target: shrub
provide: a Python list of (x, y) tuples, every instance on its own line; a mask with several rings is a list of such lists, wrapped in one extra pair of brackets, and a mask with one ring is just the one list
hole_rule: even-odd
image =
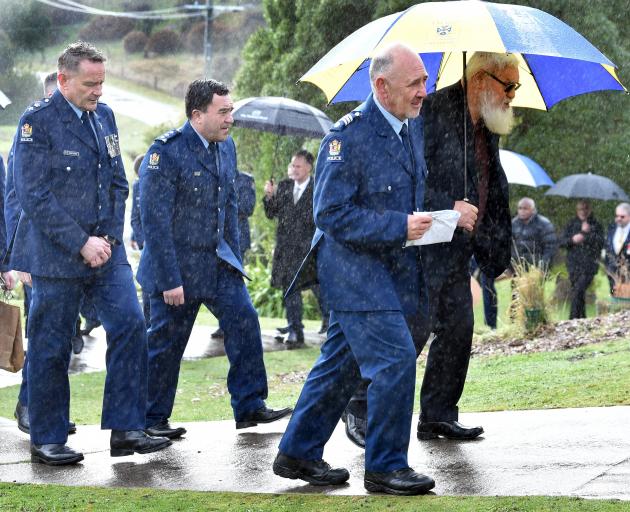
[(204, 49), (204, 44), (205, 22), (199, 22), (194, 24), (188, 32), (186, 39), (186, 47), (190, 52), (198, 54), (203, 53)]
[(147, 43), (146, 49), (148, 52), (152, 52), (159, 55), (163, 55), (171, 53), (175, 53), (179, 51), (181, 46), (179, 36), (175, 31), (168, 29), (164, 29), (157, 31), (151, 35)]
[(19, 119), (29, 105), (36, 100), (43, 98), (43, 93), (41, 81), (33, 74), (29, 73), (22, 74), (11, 71), (0, 74), (0, 89), (11, 99), (12, 103), (4, 110), (0, 109), (0, 124), (5, 125), (16, 125)]
[(135, 23), (132, 19), (104, 16), (95, 18), (89, 23), (83, 27), (79, 33), (79, 39), (86, 41), (108, 41), (121, 39), (135, 28)]
[(123, 40), (123, 44), (124, 48), (127, 53), (133, 53), (142, 52), (147, 44), (148, 40), (148, 36), (144, 32), (135, 30), (130, 32), (125, 36)]

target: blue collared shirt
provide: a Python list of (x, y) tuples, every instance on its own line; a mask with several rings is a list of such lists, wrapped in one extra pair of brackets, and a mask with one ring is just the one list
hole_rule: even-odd
[(191, 122), (190, 125), (195, 132), (203, 143), (205, 149), (208, 150), (209, 145), (209, 141), (202, 136), (195, 128)]
[(408, 120), (401, 121), (395, 116), (386, 110), (380, 103), (375, 95), (373, 95), (374, 102), (387, 121), (389, 123), (401, 142), (402, 140), (400, 134), (403, 124), (408, 125)]
[[(64, 96), (64, 98), (81, 121), (81, 119), (82, 115), (84, 111), (76, 106)], [(90, 121), (90, 125), (98, 143), (98, 136), (95, 128), (92, 121), (91, 123)], [(94, 119), (92, 115), (89, 116), (90, 120)]]

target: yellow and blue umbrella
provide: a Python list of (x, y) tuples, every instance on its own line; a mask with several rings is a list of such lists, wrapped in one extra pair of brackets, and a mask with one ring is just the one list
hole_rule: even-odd
[(311, 82), (324, 91), (330, 104), (346, 101), (362, 101), (371, 93), (368, 72), (372, 56), (382, 47), (394, 42), (405, 43), (420, 54), (430, 76), (427, 88), (429, 92), (451, 85), (461, 78), (465, 59), (477, 51), (515, 54), (520, 64), (520, 81), (523, 85), (516, 93), (512, 106), (547, 110), (563, 99), (590, 92), (605, 90), (626, 91), (618, 78), (615, 65), (581, 35), (563, 22), (543, 11), (525, 6), (490, 3), (476, 0), (419, 3), (403, 11), (376, 20), (357, 30), (334, 47), (299, 80)]

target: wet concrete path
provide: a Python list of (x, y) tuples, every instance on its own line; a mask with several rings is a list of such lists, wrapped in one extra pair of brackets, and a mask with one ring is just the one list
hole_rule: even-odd
[[(431, 475), (436, 481), (435, 495), (557, 495), (630, 500), (630, 407), (566, 409), (464, 414), (461, 419), (466, 424), (482, 424), (486, 431), (484, 437), (470, 443), (441, 440), (419, 442), (413, 437), (410, 442), (409, 461), (416, 470)], [(272, 474), (271, 467), (286, 420), (237, 432), (232, 421), (185, 423), (189, 434), (165, 450), (152, 454), (118, 458), (109, 457), (109, 433), (96, 426), (79, 426), (77, 434), (70, 437), (68, 445), (85, 453), (85, 460), (77, 466), (53, 468), (29, 462), (29, 438), (19, 431), (13, 421), (0, 418), (0, 481), (112, 487), (143, 487), (213, 491), (280, 493), (315, 493), (363, 495), (363, 451), (347, 441), (341, 422), (326, 448), (325, 459), (333, 465), (347, 467), (351, 473), (351, 480), (345, 486), (317, 488), (301, 482), (282, 479)]]

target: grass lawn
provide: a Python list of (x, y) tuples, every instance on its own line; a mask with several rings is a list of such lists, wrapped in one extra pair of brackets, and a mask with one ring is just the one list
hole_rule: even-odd
[(4, 511), (58, 511), (81, 510), (115, 512), (120, 511), (217, 511), (228, 510), (232, 512), (301, 511), (372, 512), (389, 510), (397, 512), (417, 511), (430, 512), (510, 512), (514, 511), (531, 512), (583, 512), (601, 512), (630, 510), (630, 503), (610, 500), (587, 500), (565, 497), (446, 497), (434, 496), (416, 497), (360, 496), (288, 495), (178, 491), (168, 491), (153, 489), (108, 489), (88, 487), (67, 487), (52, 485), (25, 485), (0, 483), (0, 509)]
[[(460, 403), (460, 410), (464, 412), (623, 405), (630, 405), (630, 340), (625, 339), (606, 343), (590, 345), (567, 351), (508, 356), (476, 357), (472, 359), (464, 394)], [(231, 419), (232, 415), (226, 384), (228, 364), (225, 356), (203, 360), (183, 362), (173, 416), (174, 421), (193, 421)], [(296, 401), (305, 378), (319, 352), (316, 347), (301, 350), (265, 353), (269, 382), (269, 404), (273, 406), (292, 405)], [(104, 372), (71, 375), (72, 408), (71, 417), (78, 424), (99, 424)], [(11, 419), (18, 391), (16, 386), (0, 389), (0, 415)], [(423, 359), (418, 362), (417, 389), (419, 388), (424, 369)]]

